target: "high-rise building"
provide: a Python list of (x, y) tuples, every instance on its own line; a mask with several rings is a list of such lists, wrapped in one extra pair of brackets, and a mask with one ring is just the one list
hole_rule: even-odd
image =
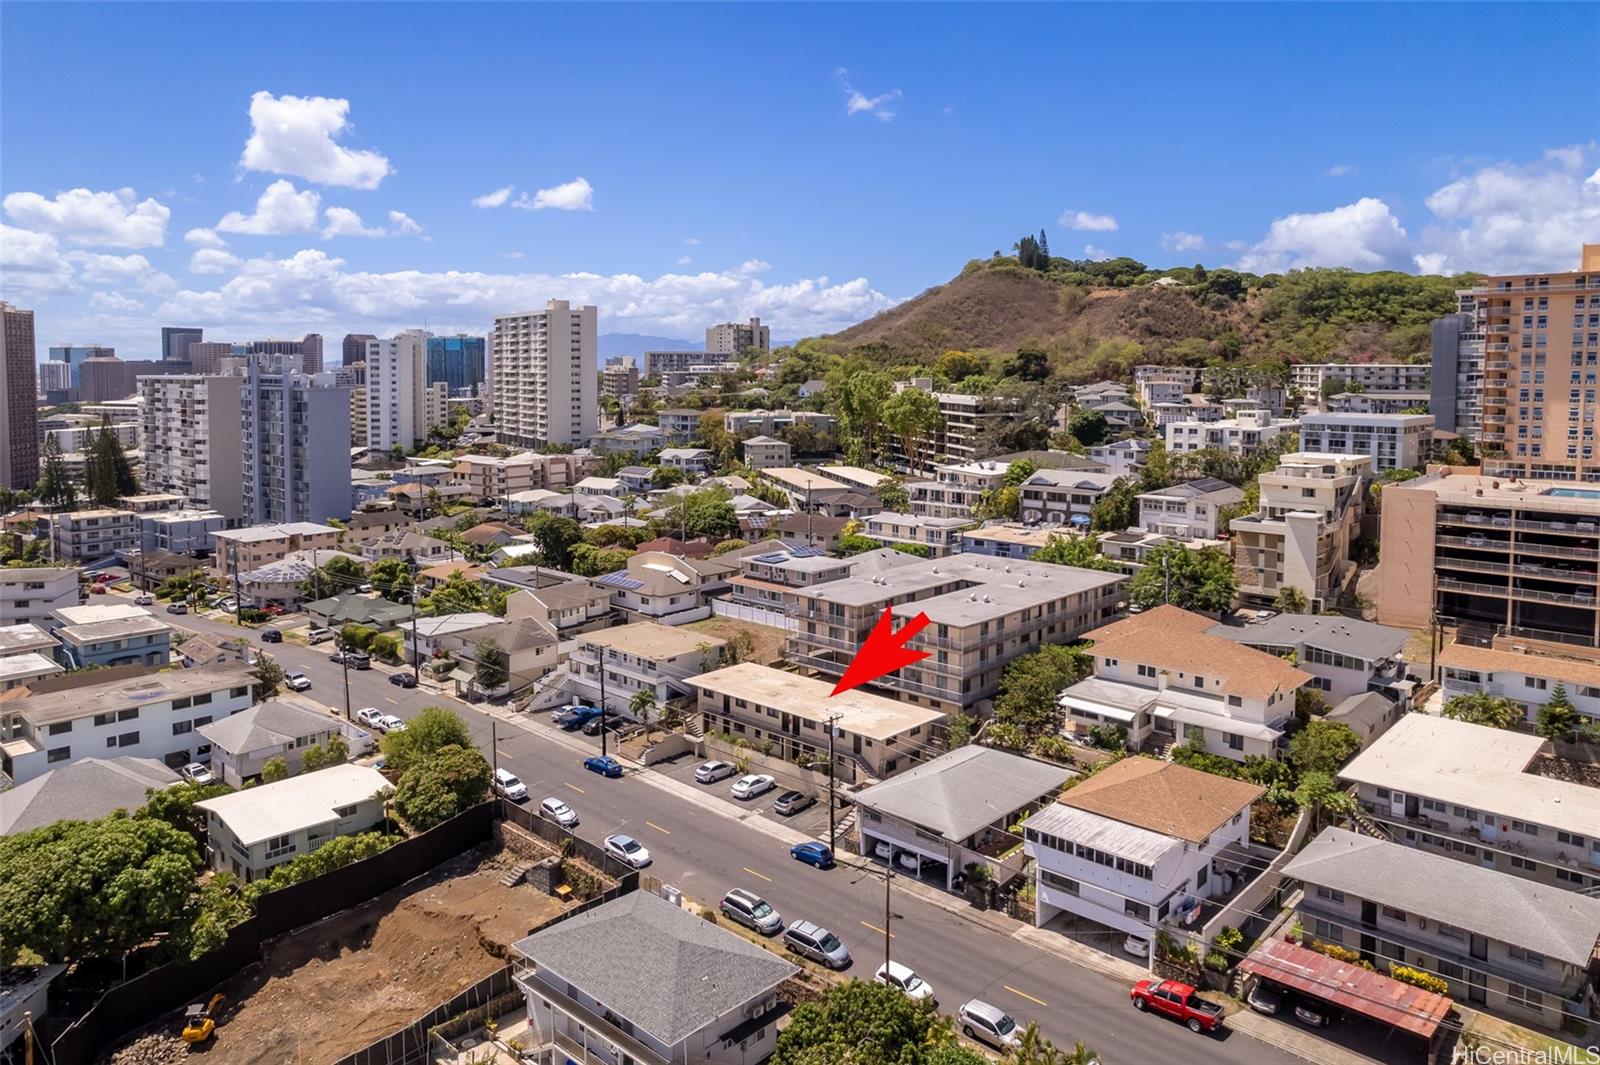
[(71, 388), (71, 368), (67, 363), (47, 361), (37, 365), (37, 387), (41, 396), (47, 396), (53, 392), (63, 393)]
[(115, 348), (97, 345), (64, 345), (49, 347), (49, 361), (66, 364), (70, 370), (70, 388), (77, 388), (81, 386), (81, 368), (83, 363), (91, 358), (115, 357)]
[(1475, 288), (1462, 293), (1462, 312), (1472, 315), (1471, 331), (1461, 336), (1481, 336), (1483, 349), (1482, 426), (1479, 436), (1484, 472), (1491, 475), (1600, 482), (1600, 456), (1596, 452), (1596, 416), (1600, 403), (1600, 243), (1582, 247), (1580, 267), (1576, 271), (1489, 277)]
[(144, 459), (144, 487), (148, 491), (180, 494), (195, 508), (219, 512), (233, 524), (244, 518), (241, 422), (241, 399), (244, 377), (189, 374), (137, 377)]
[(762, 353), (770, 351), (770, 329), (762, 324), (759, 318), (751, 318), (747, 324), (723, 323), (708, 327), (706, 331), (706, 354), (713, 355), (740, 357), (751, 351)]
[(491, 371), (493, 383), (493, 408), (499, 442), (528, 448), (550, 443), (584, 446), (597, 430), (598, 408), (597, 313), (595, 306), (572, 307), (566, 300), (549, 300), (546, 309), (496, 317), (491, 343)]
[(298, 340), (284, 339), (267, 339), (251, 341), (246, 345), (246, 354), (269, 354), (298, 356), (298, 360), (294, 367), (303, 373), (316, 374), (322, 371), (323, 344), (321, 334), (311, 333)]
[(348, 389), (337, 384), (332, 374), (306, 375), (295, 368), (298, 361), (291, 355), (253, 358), (246, 370), (241, 398), (241, 424), (243, 435), (243, 490), (246, 523), (322, 522), (349, 514), (351, 504), (349, 400)]
[(0, 487), (15, 489), (31, 488), (36, 484), (39, 470), (39, 451), (37, 421), (37, 383), (34, 313), (0, 301)]
[(367, 343), (376, 339), (375, 335), (365, 334), (348, 334), (343, 338), (342, 349), (342, 365), (350, 366), (365, 362), (367, 348)]
[(434, 411), (427, 379), (429, 335), (421, 330), (408, 330), (392, 338), (368, 341), (365, 361), (366, 377), (366, 446), (376, 450), (409, 449), (426, 439)]
[(427, 344), (427, 381), (429, 385), (443, 383), (450, 394), (466, 393), (472, 395), (479, 394), (485, 375), (485, 338), (460, 334), (447, 337), (429, 337)]
[(192, 372), (199, 374), (215, 374), (221, 371), (221, 359), (235, 357), (235, 345), (228, 342), (210, 342), (201, 341), (190, 343), (187, 348), (188, 358)]
[(166, 361), (189, 361), (188, 347), (192, 343), (203, 341), (203, 329), (196, 327), (163, 327), (161, 331), (161, 341), (162, 359)]

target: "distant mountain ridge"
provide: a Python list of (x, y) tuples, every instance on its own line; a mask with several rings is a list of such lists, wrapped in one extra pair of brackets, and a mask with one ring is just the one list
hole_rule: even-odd
[(597, 352), (601, 358), (623, 355), (639, 355), (647, 351), (657, 350), (680, 351), (704, 351), (704, 340), (695, 341), (636, 333), (606, 333), (597, 337)]

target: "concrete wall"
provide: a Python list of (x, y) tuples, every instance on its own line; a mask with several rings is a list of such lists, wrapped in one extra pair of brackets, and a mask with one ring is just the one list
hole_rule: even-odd
[(1435, 564), (1436, 496), (1432, 491), (1408, 488), (1402, 483), (1384, 487), (1381, 498), (1378, 622), (1408, 628), (1427, 628), (1431, 617)]

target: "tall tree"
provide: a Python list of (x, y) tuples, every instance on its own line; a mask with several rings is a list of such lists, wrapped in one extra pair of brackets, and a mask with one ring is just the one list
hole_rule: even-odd
[(1567, 741), (1573, 740), (1578, 729), (1583, 723), (1583, 719), (1571, 701), (1563, 684), (1557, 681), (1547, 703), (1537, 711), (1535, 729), (1538, 734), (1548, 739)]
[(945, 1056), (945, 1050), (964, 1051), (955, 1044), (948, 1018), (941, 1017), (929, 1006), (885, 985), (854, 980), (831, 987), (820, 999), (800, 1005), (792, 1014), (790, 1024), (779, 1034), (772, 1065), (964, 1065), (984, 1062), (981, 1056), (966, 1050), (966, 1056)]
[(944, 422), (937, 397), (919, 388), (906, 388), (889, 398), (883, 405), (881, 415), (884, 428), (898, 439), (910, 469), (914, 471), (923, 468), (933, 456), (933, 443)]
[(1237, 592), (1237, 579), (1232, 559), (1225, 551), (1215, 548), (1195, 550), (1173, 543), (1155, 548), (1148, 553), (1144, 563), (1129, 585), (1129, 597), (1132, 602), (1147, 609), (1166, 602), (1185, 610), (1216, 614), (1230, 609)]
[(546, 567), (563, 570), (570, 570), (572, 547), (583, 540), (583, 529), (575, 519), (541, 511), (527, 520), (523, 525), (533, 537), (539, 549), (539, 562)]
[(54, 435), (47, 435), (42, 449), (40, 476), (35, 490), (38, 498), (53, 510), (71, 509), (76, 503), (76, 487), (67, 473), (58, 441)]
[(475, 681), (479, 688), (486, 692), (494, 692), (506, 685), (510, 680), (509, 655), (493, 638), (487, 638), (477, 643), (473, 651), (476, 659)]
[(1491, 727), (1505, 729), (1512, 728), (1524, 719), (1523, 711), (1508, 698), (1495, 696), (1485, 692), (1475, 692), (1452, 697), (1444, 702), (1440, 712), (1445, 717)]
[(470, 748), (474, 746), (467, 725), (460, 715), (445, 707), (429, 706), (408, 723), (404, 731), (388, 733), (380, 740), (380, 748), (390, 767), (403, 774), (415, 766), (424, 763), (445, 747), (452, 746)]
[(1047, 539), (1046, 544), (1035, 552), (1031, 560), (1041, 562), (1116, 573), (1119, 569), (1116, 563), (1100, 552), (1098, 538), (1080, 534), (1052, 534)]
[(130, 463), (117, 437), (107, 414), (95, 437), (89, 454), (86, 459), (85, 476), (86, 488), (93, 501), (99, 506), (109, 506), (118, 499), (138, 492), (138, 484)]
[(483, 799), (490, 785), (492, 774), (490, 765), (477, 750), (451, 744), (439, 749), (427, 760), (413, 765), (403, 773), (394, 796), (395, 809), (417, 830), (425, 831), (447, 820)]
[(882, 428), (882, 409), (892, 392), (892, 383), (888, 376), (876, 370), (859, 370), (843, 378), (836, 387), (830, 384), (828, 395), (835, 406), (838, 427), (847, 456), (852, 463), (863, 466), (878, 453)]

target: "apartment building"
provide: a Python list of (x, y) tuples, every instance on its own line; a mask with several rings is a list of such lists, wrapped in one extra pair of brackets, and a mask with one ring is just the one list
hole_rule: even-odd
[(231, 872), (246, 884), (270, 873), (273, 867), (313, 851), (335, 837), (358, 834), (378, 827), (385, 821), (385, 798), (391, 786), (379, 771), (368, 766), (344, 764), (204, 800), (195, 805), (206, 814), (209, 868)]
[(1481, 692), (1512, 701), (1523, 709), (1525, 722), (1535, 724), (1539, 710), (1560, 690), (1578, 713), (1596, 723), (1600, 723), (1600, 663), (1556, 655), (1536, 654), (1513, 648), (1516, 641), (1500, 639), (1494, 647), (1452, 642), (1439, 653), (1440, 683), (1444, 699)]
[(1215, 402), (1200, 394), (1192, 394), (1177, 400), (1156, 403), (1149, 408), (1154, 428), (1162, 432), (1171, 424), (1182, 422), (1210, 423), (1223, 420), (1229, 413), (1229, 407)]
[(792, 448), (787, 442), (777, 438), (763, 435), (748, 438), (741, 442), (740, 447), (745, 465), (756, 470), (789, 466), (791, 462)]
[(706, 729), (743, 738), (759, 749), (772, 740), (772, 756), (803, 766), (827, 765), (830, 724), (833, 729), (835, 772), (846, 782), (881, 779), (944, 752), (937, 732), (947, 717), (944, 711), (878, 695), (859, 688), (831, 697), (831, 683), (752, 662), (744, 662), (699, 674), (688, 681), (698, 695), (696, 707)]
[(115, 618), (78, 624), (64, 625), (54, 631), (59, 644), (56, 650), (56, 659), (68, 669), (79, 670), (92, 667), (112, 667), (125, 665), (166, 666), (170, 660), (172, 629), (144, 611), (139, 611), (138, 616)]
[(215, 547), (211, 566), (221, 580), (229, 580), (235, 572), (249, 572), (278, 561), (293, 553), (305, 551), (332, 551), (338, 547), (340, 530), (331, 526), (301, 522), (274, 525), (254, 526), (212, 533)]
[[(932, 393), (939, 406), (943, 424), (932, 436), (918, 442), (919, 460), (925, 463), (931, 456), (945, 456), (950, 463), (963, 464), (977, 461), (983, 442), (983, 434), (998, 423), (1017, 420), (1020, 412), (996, 397), (959, 393), (934, 391), (932, 378), (913, 378), (894, 383), (895, 392), (916, 388)], [(899, 469), (909, 469), (909, 459), (900, 440), (892, 438), (887, 442), (889, 464)]]
[(1338, 391), (1429, 391), (1432, 367), (1427, 363), (1367, 363), (1303, 363), (1290, 365), (1290, 388), (1299, 392), (1306, 402), (1319, 403), (1325, 389), (1336, 387)]
[(444, 337), (428, 336), (426, 348), (426, 380), (429, 385), (443, 384), (448, 395), (479, 395), (486, 379), (486, 342), (484, 337), (458, 334)]
[(36, 484), (39, 470), (39, 440), (37, 430), (37, 380), (34, 312), (0, 301), (0, 487), (12, 489), (30, 489)]
[(666, 435), (659, 427), (641, 423), (634, 423), (591, 434), (590, 447), (599, 455), (624, 454), (639, 458), (662, 447)]
[[(1457, 292), (1458, 310), (1432, 322), (1430, 343), (1432, 368), (1429, 405), (1439, 428), (1473, 439), (1481, 431), (1484, 384), (1485, 333), (1477, 328), (1475, 289)], [(1509, 340), (1497, 336), (1496, 343), (1508, 345), (1497, 349), (1497, 358), (1505, 362), (1500, 353), (1509, 352)], [(1505, 401), (1505, 392), (1497, 390), (1496, 399), (1502, 408)]]
[(1179, 742), (1198, 746), (1212, 754), (1238, 761), (1250, 756), (1274, 757), (1285, 743), (1286, 731), (1294, 716), (1296, 691), (1314, 679), (1282, 658), (1210, 633), (1214, 620), (1166, 604), (1084, 634), (1093, 643), (1094, 675), (1062, 691), (1060, 698), (1068, 734), (1085, 734), (1090, 727), (1112, 724), (1125, 730), (1130, 750), (1149, 744), (1160, 749)]
[(1027, 560), (1048, 544), (1051, 538), (1063, 536), (1063, 532), (1053, 527), (1030, 526), (1013, 523), (989, 522), (979, 527), (966, 529), (960, 534), (961, 552), (1008, 559)]
[(662, 350), (660, 351), (645, 351), (644, 356), (644, 377), (651, 379), (662, 379), (666, 374), (687, 372), (696, 365), (723, 361), (708, 357), (707, 352), (696, 350)]
[(1039, 469), (1020, 484), (1020, 514), (1022, 521), (1028, 524), (1069, 524), (1087, 527), (1090, 523), (1093, 507), (1120, 478), (1114, 474), (1093, 472), (1076, 469)]
[(1304, 595), (1312, 613), (1321, 611), (1323, 603), (1335, 597), (1354, 571), (1349, 545), (1360, 531), (1371, 464), (1371, 457), (1299, 452), (1282, 455), (1275, 471), (1259, 475), (1259, 508), (1254, 514), (1233, 518), (1230, 523), (1239, 595), (1254, 601), (1272, 601), (1284, 587), (1294, 587)]
[(1057, 801), (1029, 817), (1024, 826), (1025, 853), (1035, 861), (1036, 925), (1042, 927), (1063, 913), (1151, 940), (1158, 927), (1182, 927), (1205, 899), (1225, 893), (1234, 873), (1248, 864), (1250, 805), (1265, 793), (1259, 786), (1146, 757), (1129, 757), (1107, 767), (1062, 794)]
[[(551, 571), (500, 568), (488, 571), (482, 580), (489, 584), (499, 584), (520, 590), (507, 599), (506, 617), (509, 622), (530, 618), (537, 621), (564, 641), (572, 638), (577, 634), (608, 626), (613, 619), (609, 591), (582, 580), (567, 580), (543, 586), (539, 583), (550, 577)], [(531, 585), (522, 583), (531, 577)]]
[(802, 509), (812, 507), (831, 495), (849, 491), (848, 486), (819, 472), (801, 467), (769, 467), (758, 472), (760, 479), (772, 485), (789, 497), (791, 506)]
[(1185, 366), (1140, 365), (1134, 368), (1134, 380), (1135, 394), (1141, 406), (1148, 409), (1162, 403), (1181, 402), (1184, 397), (1195, 392), (1199, 384), (1201, 373), (1200, 368)]
[(251, 360), (241, 392), (244, 520), (252, 524), (319, 521), (348, 515), (351, 504), (349, 390), (337, 384), (332, 373), (308, 375), (286, 367), (290, 356), (270, 355)]
[(1100, 554), (1116, 564), (1120, 572), (1133, 577), (1146, 563), (1151, 553), (1166, 546), (1176, 544), (1192, 551), (1211, 549), (1229, 550), (1229, 542), (1217, 539), (1178, 539), (1137, 529), (1094, 533), (1099, 545)]
[(1175, 455), (1206, 449), (1222, 450), (1241, 457), (1251, 455), (1265, 447), (1271, 446), (1282, 434), (1292, 432), (1298, 423), (1293, 419), (1275, 418), (1265, 409), (1240, 411), (1236, 417), (1213, 420), (1175, 420), (1164, 425), (1167, 451)]
[(846, 578), (854, 571), (854, 558), (836, 558), (823, 554), (820, 550), (791, 541), (775, 541), (739, 554), (740, 574), (730, 578), (732, 589), (729, 599), (736, 604), (764, 609), (782, 617), (787, 627), (788, 593), (794, 589)]
[(102, 433), (109, 433), (123, 449), (139, 448), (139, 425), (135, 423), (114, 424), (108, 427), (96, 422), (85, 420), (74, 425), (45, 429), (43, 435), (46, 441), (53, 440), (61, 452), (89, 451)]
[(183, 509), (177, 510), (137, 513), (135, 517), (139, 532), (139, 549), (146, 553), (159, 550), (180, 554), (200, 554), (210, 552), (214, 545), (214, 534), (225, 529), (229, 524), (225, 516), (214, 510)]
[(1136, 475), (1144, 468), (1152, 444), (1144, 439), (1130, 438), (1088, 449), (1089, 458), (1101, 464), (1106, 471), (1116, 476)]
[(47, 623), (58, 609), (78, 606), (83, 600), (79, 570), (71, 567), (0, 567), (0, 626)]
[(1449, 994), (1470, 1006), (1553, 1029), (1562, 1028), (1568, 1012), (1587, 1015), (1594, 996), (1596, 946), (1600, 938), (1600, 899), (1561, 890), (1332, 826), (1307, 845), (1283, 870), (1304, 885), (1298, 914), (1308, 936), (1355, 951), (1380, 968), (1401, 965), (1438, 975), (1449, 983)]
[(469, 495), (480, 500), (502, 502), (515, 493), (536, 490), (558, 491), (567, 489), (582, 480), (591, 464), (587, 457), (574, 454), (543, 454), (525, 452), (505, 457), (469, 454), (460, 456), (451, 469), (450, 483), (467, 489)]
[(1432, 414), (1325, 413), (1305, 415), (1300, 418), (1300, 447), (1305, 451), (1371, 457), (1374, 475), (1397, 469), (1420, 468), (1427, 457), (1435, 422)]
[(1600, 375), (1600, 244), (1585, 244), (1577, 271), (1494, 276), (1462, 294), (1462, 310), (1471, 314), (1471, 329), (1460, 338), (1481, 336), (1484, 350), (1480, 434), (1485, 474), (1534, 479), (1600, 481), (1600, 463), (1595, 454), (1596, 375)]
[(639, 386), (640, 376), (639, 370), (630, 357), (611, 358), (601, 370), (600, 389), (600, 396), (618, 400), (637, 396), (640, 390)]
[(927, 517), (911, 514), (883, 511), (867, 518), (863, 525), (863, 535), (890, 545), (901, 544), (921, 549), (927, 557), (938, 558), (960, 551), (962, 546), (961, 533), (975, 524), (974, 519), (962, 517)]
[(739, 358), (751, 353), (764, 354), (770, 351), (770, 329), (761, 323), (760, 318), (752, 318), (746, 323), (723, 323), (710, 326), (706, 329), (705, 354), (714, 358), (705, 361), (714, 361), (717, 356)]
[(1204, 478), (1173, 485), (1139, 495), (1139, 527), (1145, 531), (1179, 539), (1216, 539), (1219, 529), (1218, 515), (1223, 508), (1236, 505), (1244, 500), (1244, 492), (1237, 487), (1215, 478)]
[(687, 444), (699, 436), (701, 419), (708, 411), (690, 408), (668, 408), (657, 411), (657, 421), (659, 427), (665, 435), (665, 443), (679, 445)]
[(597, 310), (593, 305), (574, 307), (566, 300), (548, 300), (545, 310), (497, 316), (490, 340), (496, 431), (499, 442), (517, 447), (534, 447), (549, 443), (585, 446), (598, 430)]
[(730, 578), (739, 571), (738, 562), (721, 559), (693, 559), (656, 552), (638, 552), (629, 558), (625, 569), (593, 578), (591, 583), (610, 592), (613, 607), (631, 620), (654, 621), (670, 625), (680, 625), (710, 617), (712, 612), (710, 600), (728, 592)]
[(1378, 621), (1410, 628), (1428, 627), (1435, 613), (1442, 623), (1467, 626), (1528, 641), (1592, 648), (1600, 646), (1600, 492), (1560, 482), (1528, 481), (1444, 470), (1382, 489)]
[(196, 668), (144, 674), (91, 684), (64, 686), (0, 704), (0, 771), (19, 784), (57, 767), (85, 758), (126, 757), (154, 758), (174, 767), (207, 757), (210, 749), (193, 729), (252, 705), (252, 677), (244, 666)]
[(53, 515), (51, 535), (53, 556), (56, 560), (81, 564), (96, 562), (138, 550), (141, 544), (141, 534), (137, 515), (127, 510), (98, 508)]
[(1207, 630), (1207, 634), (1230, 640), (1281, 658), (1290, 657), (1301, 670), (1312, 675), (1306, 686), (1320, 690), (1331, 704), (1336, 704), (1352, 696), (1377, 692), (1406, 705), (1418, 682), (1409, 679), (1403, 652), (1412, 632), (1344, 616), (1279, 613), (1267, 618), (1253, 618), (1244, 624), (1218, 624)]
[(685, 473), (691, 481), (697, 480), (709, 474), (712, 463), (712, 456), (710, 451), (704, 448), (669, 448), (661, 449), (658, 458), (658, 465)]
[(1342, 781), (1355, 787), (1357, 802), (1383, 838), (1510, 876), (1572, 891), (1590, 892), (1600, 886), (1600, 790), (1563, 777), (1561, 764), (1551, 757), (1551, 744), (1534, 734), (1492, 728), (1430, 714), (1413, 713), (1405, 715), (1339, 772)]
[(1008, 464), (992, 461), (978, 461), (965, 463), (937, 463), (932, 467), (933, 479), (905, 484), (913, 515), (928, 518), (968, 518), (984, 493), (998, 491), (1003, 485)]
[(726, 640), (711, 635), (651, 622), (640, 622), (582, 633), (568, 657), (569, 678), (567, 690), (572, 697), (589, 705), (601, 706), (602, 693), (608, 710), (632, 714), (631, 701), (641, 692), (648, 692), (654, 703), (653, 715), (659, 715), (667, 703), (695, 695), (690, 679), (719, 667)]
[(266, 763), (274, 758), (282, 759), (290, 777), (303, 771), (306, 750), (314, 746), (325, 748), (331, 739), (345, 735), (342, 720), (319, 704), (291, 695), (273, 698), (229, 716), (198, 727), (196, 731), (210, 744), (209, 765), (216, 779), (232, 788), (242, 788), (251, 783), (259, 784)]
[(832, 431), (836, 423), (834, 416), (819, 412), (786, 410), (770, 410), (758, 408), (751, 410), (730, 410), (723, 413), (724, 428), (732, 435), (742, 437), (747, 434), (773, 435), (798, 424), (806, 424), (819, 431)]
[(1425, 391), (1375, 391), (1338, 393), (1327, 398), (1321, 408), (1328, 413), (1379, 414), (1395, 414), (1414, 413), (1417, 408), (1430, 408), (1430, 394)]
[(431, 428), (444, 423), (446, 414), (443, 403), (435, 399), (430, 387), (429, 370), (431, 337), (424, 330), (407, 330), (391, 338), (368, 341), (366, 359), (366, 447), (387, 452), (397, 447), (408, 451), (425, 441)]
[(261, 354), (288, 357), (284, 365), (296, 371), (309, 375), (320, 374), (323, 370), (323, 339), (320, 334), (306, 334), (300, 340), (273, 338), (249, 341), (244, 346), (245, 353), (251, 355)]
[(788, 639), (788, 660), (833, 678), (840, 677), (886, 609), (891, 609), (898, 626), (924, 612), (930, 621), (906, 646), (929, 652), (929, 657), (878, 680), (874, 686), (898, 693), (909, 703), (923, 703), (947, 713), (965, 712), (997, 693), (1001, 672), (1012, 659), (1045, 643), (1067, 643), (1115, 615), (1122, 592), (1122, 578), (1116, 574), (1038, 563), (1012, 563), (979, 555), (957, 554), (795, 590), (788, 611), (797, 624)]
[(232, 523), (245, 518), (245, 444), (240, 430), (244, 377), (203, 377), (196, 374), (173, 374), (161, 377), (139, 377), (139, 434), (144, 445), (144, 488), (178, 494), (200, 510), (215, 510)]

